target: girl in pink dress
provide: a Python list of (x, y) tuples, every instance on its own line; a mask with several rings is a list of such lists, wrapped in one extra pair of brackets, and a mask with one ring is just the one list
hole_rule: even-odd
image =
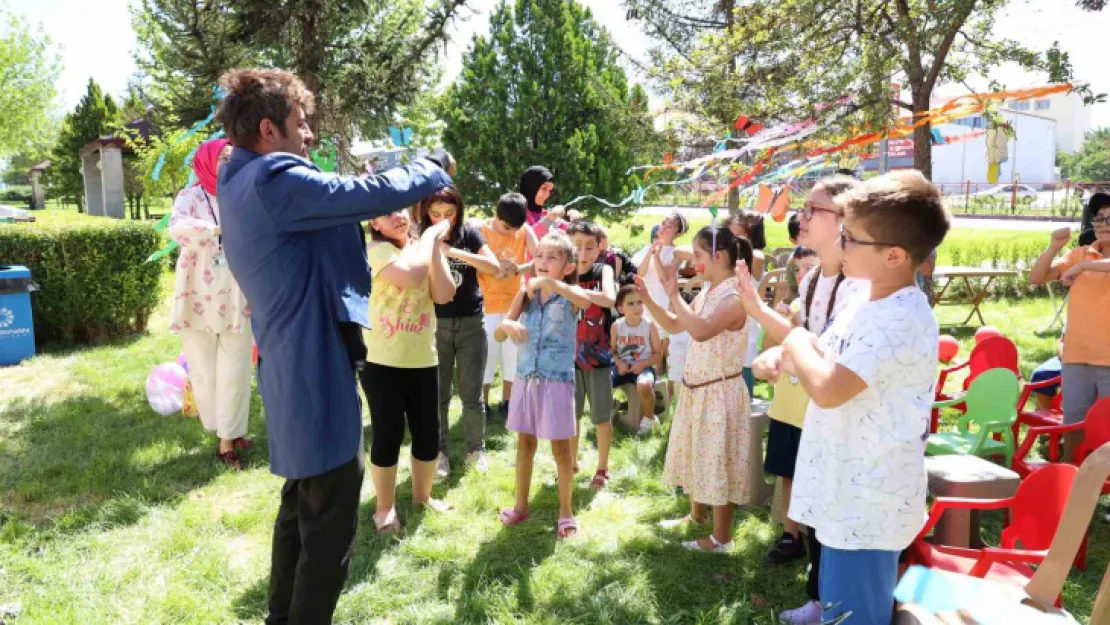
[(662, 523), (667, 528), (707, 521), (712, 507), (713, 532), (707, 537), (684, 543), (687, 550), (721, 552), (731, 550), (733, 506), (751, 504), (752, 494), (747, 467), (749, 441), (750, 399), (742, 374), (747, 346), (745, 327), (747, 318), (738, 295), (734, 267), (738, 259), (752, 263), (752, 247), (746, 239), (734, 235), (726, 228), (704, 227), (695, 238), (693, 248), (696, 271), (705, 284), (691, 307), (678, 295), (677, 277), (673, 271), (663, 279), (674, 312), (664, 309), (652, 299), (642, 279), (636, 278), (637, 289), (656, 323), (670, 334), (688, 332), (692, 340), (688, 349), (679, 403), (671, 430), (662, 480), (670, 486), (682, 488), (690, 499), (691, 512), (683, 518)]

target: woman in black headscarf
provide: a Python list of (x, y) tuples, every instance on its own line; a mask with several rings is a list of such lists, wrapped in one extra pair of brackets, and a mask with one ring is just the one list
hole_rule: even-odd
[(1105, 207), (1110, 205), (1110, 195), (1101, 192), (1097, 192), (1092, 195), (1084, 209), (1078, 243), (1081, 246), (1090, 245), (1094, 243), (1097, 237), (1093, 227), (1093, 218)]
[(550, 197), (555, 188), (554, 176), (548, 169), (542, 166), (532, 166), (525, 171), (520, 180), (519, 191), (525, 198), (527, 202), (526, 223), (534, 229), (537, 238), (542, 238), (549, 228), (563, 217), (564, 209), (560, 206), (555, 207), (551, 212), (544, 209), (544, 204)]

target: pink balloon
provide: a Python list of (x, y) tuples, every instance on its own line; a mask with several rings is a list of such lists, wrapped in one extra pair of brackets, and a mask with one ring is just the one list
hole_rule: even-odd
[(956, 338), (950, 335), (940, 335), (938, 341), (938, 350), (939, 360), (944, 363), (949, 363), (959, 354), (959, 344)]
[(182, 409), (184, 401), (184, 391), (186, 375), (184, 368), (173, 362), (161, 364), (155, 367), (149, 375), (146, 381), (146, 389), (148, 402), (154, 411), (164, 416), (176, 413)]
[(975, 343), (977, 345), (987, 338), (999, 337), (1003, 336), (1001, 332), (992, 326), (983, 326), (976, 331), (975, 336)]

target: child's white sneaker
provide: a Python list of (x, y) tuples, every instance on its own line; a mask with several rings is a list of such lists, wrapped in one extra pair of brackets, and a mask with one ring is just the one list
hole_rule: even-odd
[(822, 611), (818, 603), (813, 601), (807, 601), (804, 605), (794, 609), (782, 612), (779, 616), (780, 622), (789, 625), (821, 625), (822, 621)]

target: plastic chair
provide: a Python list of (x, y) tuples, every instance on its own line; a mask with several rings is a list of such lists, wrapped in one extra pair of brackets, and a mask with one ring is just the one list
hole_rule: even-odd
[(1020, 426), (1025, 425), (1030, 427), (1049, 426), (1058, 426), (1063, 424), (1062, 405), (1062, 392), (1057, 392), (1053, 399), (1051, 407), (1047, 410), (1036, 409), (1030, 410), (1025, 409), (1033, 391), (1061, 384), (1061, 375), (1046, 380), (1026, 383), (1018, 400), (1018, 417), (1012, 429), (1016, 441)]
[[(1076, 465), (1080, 464), (1103, 445), (1110, 442), (1110, 397), (1105, 397), (1096, 402), (1089, 410), (1083, 422), (1067, 425), (1034, 426), (1028, 429), (1021, 445), (1015, 454), (1012, 469), (1024, 478), (1043, 468), (1059, 461), (1058, 454), (1059, 440), (1064, 433), (1080, 431), (1084, 432), (1084, 439), (1074, 452)], [(1028, 459), (1028, 454), (1040, 436), (1049, 436), (1049, 460), (1040, 462)], [(1075, 564), (1078, 569), (1085, 570), (1087, 543), (1087, 537), (1085, 533), (1076, 558)], [(1101, 494), (1110, 494), (1110, 478), (1102, 485)]]
[[(1039, 565), (1043, 563), (1059, 526), (1079, 469), (1072, 465), (1059, 464), (1044, 467), (1034, 472), (1020, 484), (1015, 495), (1011, 498), (982, 500), (941, 498), (934, 500), (928, 521), (908, 550), (910, 563), (971, 576), (1023, 586), (1033, 577), (1034, 571), (1029, 565)], [(1011, 523), (1002, 531), (1000, 548), (969, 549), (928, 543), (925, 539), (947, 509), (992, 510), (1007, 509)]]
[[(959, 419), (957, 432), (932, 433), (928, 436), (926, 453), (932, 455), (968, 454), (986, 458), (1003, 455), (1007, 468), (1012, 463), (1015, 446), (1012, 427), (1017, 415), (1018, 380), (1015, 374), (1007, 369), (992, 369), (979, 375), (971, 384), (967, 394), (933, 404), (934, 411), (961, 403), (966, 404), (966, 413)], [(968, 428), (973, 422), (978, 428), (974, 433)], [(1001, 440), (994, 440), (990, 434), (1001, 434)]]
[[(945, 394), (944, 387), (949, 375), (965, 368), (969, 369), (968, 375), (964, 382), (963, 387), (965, 391), (969, 389), (972, 382), (985, 371), (997, 368), (1007, 369), (1013, 372), (1015, 376), (1020, 377), (1018, 366), (1019, 359), (1017, 349), (1012, 341), (1004, 337), (993, 337), (984, 340), (973, 348), (968, 360), (961, 364), (941, 370), (937, 381), (935, 401), (942, 402), (952, 399), (953, 395)], [(939, 419), (939, 411), (934, 409), (931, 417), (930, 432), (936, 432)], [(963, 411), (963, 406), (958, 402), (950, 407)]]
[[(1110, 475), (1110, 443), (1093, 451), (1083, 463), (1072, 483), (1070, 494), (1047, 553), (1031, 578), (1014, 586), (988, 584), (965, 578), (956, 580), (955, 587), (936, 588), (933, 584), (920, 584), (910, 588), (913, 596), (899, 596), (904, 605), (894, 622), (898, 625), (940, 625), (941, 621), (933, 616), (937, 610), (905, 610), (905, 606), (933, 597), (946, 600), (965, 590), (983, 590), (982, 594), (976, 593), (973, 600), (987, 603), (995, 610), (1011, 607), (1026, 606), (1038, 613), (1061, 617), (1063, 623), (1076, 623), (1062, 610), (1052, 608), (1053, 601), (1059, 606), (1059, 598), (1082, 539), (1083, 532), (1090, 523), (1097, 506), (1101, 487)], [(1108, 566), (1092, 608), (1089, 623), (1110, 623), (1110, 566)], [(965, 606), (957, 604), (943, 608), (951, 618), (945, 618), (944, 623), (972, 623), (950, 613)], [(926, 533), (922, 532), (911, 548), (917, 547)]]

